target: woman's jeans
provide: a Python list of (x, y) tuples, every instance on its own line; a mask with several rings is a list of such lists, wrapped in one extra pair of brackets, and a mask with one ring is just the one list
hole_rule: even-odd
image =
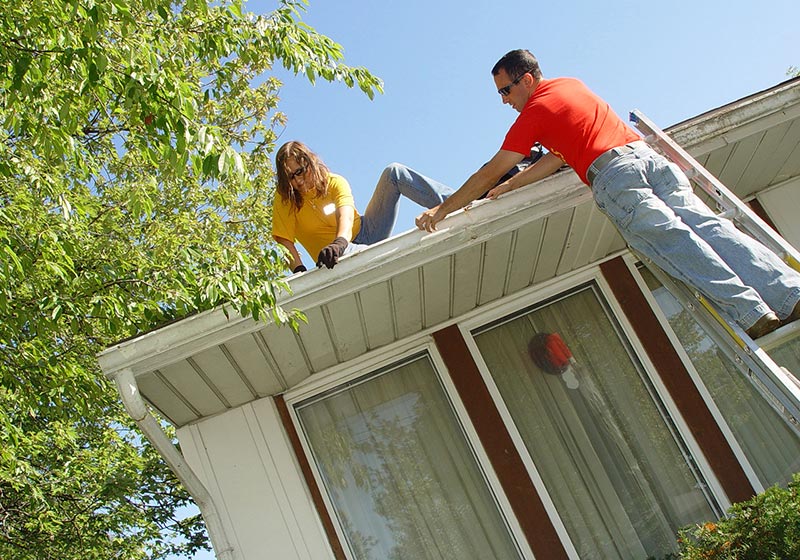
[(800, 299), (800, 275), (773, 252), (735, 227), (731, 221), (719, 217), (693, 194), (689, 181), (680, 169), (646, 145), (614, 159), (597, 174), (592, 185), (595, 202), (617, 227), (628, 244), (641, 255), (648, 258), (669, 274), (702, 293), (719, 309), (744, 329), (748, 329), (761, 317), (772, 310), (782, 319), (788, 316)]
[[(347, 249), (354, 245), (370, 245), (386, 239), (390, 236), (397, 219), (401, 195), (426, 208), (432, 208), (439, 205), (454, 192), (451, 188), (429, 178), (401, 164), (393, 163), (385, 168), (378, 182), (372, 197), (362, 217), (360, 230)], [(351, 250), (345, 250), (346, 254), (363, 247), (355, 247)]]

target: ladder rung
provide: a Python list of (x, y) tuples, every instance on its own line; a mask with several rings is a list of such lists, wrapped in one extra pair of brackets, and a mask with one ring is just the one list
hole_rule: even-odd
[(719, 213), (718, 216), (722, 218), (727, 218), (725, 219), (733, 220), (740, 216), (740, 212), (735, 208), (733, 208)]

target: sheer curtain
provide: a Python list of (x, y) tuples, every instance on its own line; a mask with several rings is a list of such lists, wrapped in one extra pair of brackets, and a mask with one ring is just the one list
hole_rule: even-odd
[[(790, 481), (793, 473), (800, 471), (800, 438), (785, 422), (729, 359), (717, 348), (690, 314), (683, 309), (678, 302), (645, 268), (641, 272), (657, 301), (694, 365), (698, 373), (762, 484), (765, 488), (777, 484), (785, 484)], [(796, 339), (769, 353), (776, 362), (795, 372), (800, 371), (800, 339)]]
[[(687, 463), (688, 452), (676, 441), (675, 430), (654, 399), (652, 391), (604, 307), (594, 286), (589, 286), (525, 314), (478, 330), (473, 335), (492, 377), (581, 559), (644, 559), (650, 556), (660, 557), (677, 550), (675, 532), (684, 525), (716, 516), (695, 469)], [(542, 349), (534, 343), (537, 333), (557, 334), (572, 354), (572, 360), (565, 366), (558, 355), (550, 357), (551, 365), (565, 368), (559, 374), (556, 367), (540, 367)]]
[(355, 558), (375, 560), (438, 559), (520, 559), (518, 550), (501, 515), (429, 358), (424, 354), (387, 371), (383, 371), (336, 391), (299, 404), (296, 409), (326, 489)]

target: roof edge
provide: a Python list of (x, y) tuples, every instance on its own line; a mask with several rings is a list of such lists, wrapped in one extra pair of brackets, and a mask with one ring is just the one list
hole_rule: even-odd
[[(493, 200), (477, 201), (440, 222), (438, 230), (431, 233), (412, 229), (370, 246), (363, 250), (346, 256), (332, 269), (315, 269), (295, 275), (287, 280), (293, 292), (280, 294), (277, 302), (281, 307), (302, 309), (322, 304), (380, 281), (402, 269), (412, 261), (417, 264), (428, 262), (449, 254), (469, 243), (478, 243), (497, 234), (514, 228), (523, 212), (528, 220), (537, 215), (547, 215), (591, 201), (591, 193), (572, 170), (565, 170), (536, 183), (536, 188), (521, 188)], [(114, 379), (119, 372), (129, 369), (138, 374), (148, 372), (200, 351), (223, 343), (237, 336), (254, 332), (274, 323), (270, 316), (259, 322), (221, 306), (186, 318), (116, 344), (97, 354), (101, 368), (107, 378)]]
[(711, 110), (671, 126), (666, 130), (673, 139), (695, 155), (707, 153), (779, 123), (800, 116), (800, 76), (780, 83), (772, 87)]

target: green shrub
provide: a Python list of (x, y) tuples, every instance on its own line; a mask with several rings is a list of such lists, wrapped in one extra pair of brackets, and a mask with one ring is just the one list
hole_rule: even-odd
[(735, 504), (731, 507), (726, 518), (717, 522), (709, 522), (684, 528), (679, 533), (679, 543), (682, 560), (800, 560), (800, 473), (797, 473), (786, 489), (775, 485), (748, 501)]

